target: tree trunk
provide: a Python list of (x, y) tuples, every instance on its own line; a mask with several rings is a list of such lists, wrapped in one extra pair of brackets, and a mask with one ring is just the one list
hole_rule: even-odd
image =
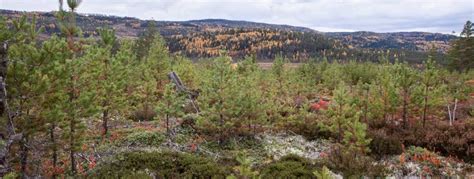
[(169, 115), (167, 114), (165, 114), (166, 122), (166, 128), (168, 138), (170, 135), (170, 127), (169, 124), (170, 126), (169, 121)]
[[(76, 171), (75, 152), (75, 133), (76, 107), (77, 98), (76, 91), (76, 79), (74, 75), (75, 73), (74, 69), (73, 67), (70, 78), (71, 82), (71, 91), (69, 91), (69, 102), (74, 105), (72, 105), (72, 109), (68, 109), (70, 110), (70, 115), (71, 115), (69, 123), (70, 130), (69, 137), (69, 144), (70, 150), (69, 148), (70, 156), (71, 172), (73, 176), (75, 175), (77, 170)], [(73, 60), (75, 57), (74, 55)]]
[[(341, 143), (342, 142), (343, 132), (341, 121), (341, 119), (339, 119), (337, 120), (338, 130), (338, 143)], [(342, 118), (342, 107), (343, 107), (341, 103), (339, 106), (339, 108), (338, 117), (341, 118)]]
[(221, 133), (219, 139), (219, 144), (222, 145), (223, 143), (223, 135), (224, 135), (223, 133), (225, 129), (223, 129), (224, 125), (224, 117), (222, 113), (219, 114), (220, 118), (220, 128), (224, 130), (221, 130)]
[(108, 131), (108, 117), (109, 119), (108, 112), (109, 114), (108, 109), (105, 109), (103, 112), (102, 120), (103, 122), (103, 138), (105, 139), (107, 137)]
[(2, 94), (6, 93), (5, 88), (5, 84), (8, 66), (8, 48), (7, 43), (3, 43), (1, 47), (0, 48), (0, 76), (2, 79), (0, 82), (1, 82), (1, 86), (0, 90), (2, 90), (0, 96), (1, 94), (0, 99), (2, 103), (2, 105), (0, 105), (0, 116), (3, 116), (6, 111), (6, 107), (4, 103), (6, 99), (7, 96), (5, 94), (5, 96)]
[(424, 102), (425, 100), (424, 104), (425, 103), (423, 107), (423, 127), (425, 127), (426, 120), (426, 116), (428, 111), (428, 92), (430, 85), (430, 84), (428, 81), (425, 87), (425, 95)]
[(57, 146), (55, 137), (54, 130), (56, 126), (57, 125), (53, 123), (50, 130), (50, 138), (52, 146), (52, 159), (53, 171), (52, 178), (57, 178), (56, 170), (57, 166), (57, 162), (58, 158), (57, 153)]
[(403, 127), (405, 130), (408, 126), (408, 120), (407, 122), (408, 118), (408, 90), (405, 89), (404, 91), (403, 98), (403, 109), (402, 113), (403, 123)]
[(20, 150), (20, 154), (21, 174), (21, 178), (24, 179), (28, 178), (27, 173), (28, 155), (28, 140), (27, 136), (23, 136), (23, 138), (21, 142)]
[(428, 96), (427, 91), (428, 93), (428, 87), (426, 87), (425, 90), (424, 102), (423, 113), (422, 117), (423, 123), (423, 127), (425, 127), (426, 119), (427, 112), (428, 108)]
[(74, 120), (76, 119), (72, 118), (70, 122), (70, 139), (69, 143), (70, 147), (70, 156), (71, 168), (71, 172), (73, 176), (76, 174), (76, 170), (75, 155), (75, 136), (74, 138), (75, 130), (75, 125)]
[(369, 95), (369, 91), (367, 88), (366, 93), (365, 99), (364, 110), (364, 122), (367, 122), (368, 105)]

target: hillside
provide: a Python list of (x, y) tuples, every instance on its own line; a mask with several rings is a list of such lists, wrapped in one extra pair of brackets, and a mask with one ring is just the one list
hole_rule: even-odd
[[(411, 61), (418, 61), (426, 57), (425, 53), (434, 45), (439, 53), (445, 53), (449, 47), (449, 42), (457, 37), (451, 35), (422, 32), (407, 32), (385, 33), (363, 32), (335, 32), (323, 33), (309, 28), (242, 21), (235, 21), (220, 19), (206, 19), (202, 20), (180, 21), (154, 21), (159, 31), (165, 39), (171, 53), (184, 55), (190, 58), (200, 58), (215, 57), (224, 50), (232, 57), (239, 58), (252, 54), (256, 54), (259, 60), (273, 59), (276, 55), (280, 54), (293, 60), (298, 61), (312, 57), (320, 57), (324, 56), (330, 59), (360, 59), (372, 61), (377, 59), (379, 55), (374, 54), (386, 53), (389, 58), (400, 58)], [(112, 27), (119, 38), (137, 38), (146, 28), (151, 21), (140, 20), (136, 18), (85, 14), (78, 15), (77, 23), (83, 31), (84, 37), (97, 36), (96, 27)], [(55, 19), (54, 12), (26, 12), (30, 17), (36, 15), (38, 25), (45, 27), (45, 35), (59, 32)], [(24, 12), (5, 10), (0, 10), (0, 14), (9, 21), (22, 16)]]
[[(458, 39), (453, 40), (447, 56), (441, 47), (438, 52), (424, 48), (433, 43), (439, 46), (447, 45), (452, 36), (419, 32), (380, 33), (366, 32), (342, 33), (324, 33), (302, 27), (213, 19), (181, 22), (143, 21), (136, 18), (78, 14), (82, 0), (67, 0), (68, 11), (63, 9), (64, 1), (60, 0), (60, 13), (23, 13), (5, 10), (0, 18), (0, 179), (61, 178), (222, 178), (230, 179), (277, 178), (339, 179), (354, 178), (474, 178), (474, 49), (474, 23), (467, 21)], [(87, 3), (88, 7), (102, 8), (103, 4)], [(213, 11), (215, 7), (202, 9)], [(302, 14), (310, 11), (301, 9)], [(153, 9), (157, 4), (147, 6)]]
[(444, 34), (437, 33), (417, 32), (406, 32), (384, 33), (366, 32), (362, 31), (360, 32), (331, 32), (325, 33), (327, 36), (332, 38), (337, 39), (343, 43), (350, 46), (360, 48), (370, 48), (393, 49), (404, 49), (414, 51), (420, 51), (425, 52), (429, 51), (433, 44), (439, 52), (447, 52), (450, 46), (450, 41), (457, 38), (456, 36)]

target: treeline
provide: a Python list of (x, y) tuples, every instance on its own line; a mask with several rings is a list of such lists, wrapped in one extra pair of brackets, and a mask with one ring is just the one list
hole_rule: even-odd
[(224, 28), (213, 31), (207, 31), (188, 34), (190, 35), (175, 35), (168, 39), (168, 44), (171, 52), (175, 52), (180, 53), (191, 58), (206, 58), (219, 56), (223, 50), (227, 51), (228, 55), (232, 57), (241, 59), (250, 54), (255, 54), (258, 59), (272, 59), (279, 54), (286, 57), (291, 58), (297, 61), (304, 59), (308, 59), (312, 56), (317, 55), (321, 55), (323, 50), (338, 48), (336, 43), (320, 34), (307, 32), (307, 33), (287, 31), (280, 31), (268, 29), (257, 30), (255, 29), (228, 29)]
[[(430, 49), (436, 50), (440, 61), (446, 58), (445, 52), (449, 49), (449, 41), (456, 38), (453, 36), (440, 34), (420, 33), (373, 33), (367, 32), (345, 33), (318, 33), (302, 28), (233, 21), (206, 20), (183, 22), (166, 22), (144, 21), (133, 18), (108, 16), (78, 15), (76, 20), (77, 26), (81, 27), (82, 35), (86, 38), (90, 37), (99, 38), (96, 27), (107, 27), (114, 28), (119, 38), (132, 38), (141, 36), (152, 28), (159, 32), (164, 38), (171, 53), (185, 56), (194, 60), (202, 58), (211, 58), (219, 56), (222, 50), (226, 50), (228, 55), (236, 59), (241, 59), (249, 55), (255, 55), (259, 61), (272, 61), (278, 54), (295, 62), (304, 62), (311, 58), (326, 58), (330, 60), (342, 60), (377, 61), (382, 52), (393, 61), (397, 58), (402, 61), (407, 61), (420, 64), (428, 55)], [(37, 25), (45, 28), (44, 33), (39, 37), (41, 41), (51, 35), (60, 33), (61, 29), (53, 13), (29, 13), (37, 18)], [(8, 18), (7, 22), (20, 17), (22, 13), (14, 11), (0, 11)]]
[[(323, 137), (337, 144), (323, 163), (332, 170), (347, 176), (384, 176), (383, 164), (367, 165), (384, 156), (403, 153), (403, 146), (421, 146), (469, 162), (473, 161), (474, 128), (472, 106), (469, 101), (473, 88), (465, 81), (472, 80), (473, 74), (468, 65), (461, 73), (440, 67), (431, 56), (425, 59), (423, 65), (413, 66), (401, 61), (389, 62), (389, 58), (382, 58), (381, 63), (347, 61), (343, 63), (322, 58), (309, 60), (298, 68), (284, 68), (289, 59), (278, 55), (269, 71), (258, 68), (256, 57), (247, 57), (236, 65), (232, 63), (232, 57), (221, 51), (216, 58), (200, 60), (197, 64), (181, 56), (171, 56), (164, 39), (157, 33), (150, 30), (137, 40), (117, 39), (114, 30), (103, 28), (96, 29), (100, 38), (84, 38), (75, 22), (76, 10), (80, 1), (67, 0), (70, 11), (61, 10), (56, 15), (61, 32), (42, 42), (36, 40), (43, 28), (37, 28), (35, 21), (28, 22), (26, 17), (14, 20), (11, 26), (0, 20), (0, 40), (3, 44), (0, 53), (2, 68), (1, 78), (2, 124), (1, 176), (19, 174), (22, 178), (32, 177), (95, 176), (94, 169), (98, 160), (94, 150), (96, 146), (111, 142), (110, 120), (155, 120), (164, 121), (167, 137), (171, 136), (169, 119), (186, 118), (202, 137), (210, 141), (215, 141), (222, 149), (233, 139), (240, 136), (254, 136), (264, 131), (292, 131), (311, 139)], [(167, 74), (172, 71), (178, 72), (184, 84), (200, 93), (197, 102), (201, 112), (197, 115), (186, 111), (187, 95), (176, 91), (174, 84), (169, 82)], [(310, 108), (312, 102), (328, 97), (331, 103), (328, 110), (315, 110)], [(257, 34), (241, 31), (242, 39), (253, 35), (258, 37), (279, 38), (278, 35), (266, 33)], [(469, 60), (462, 52), (453, 52), (458, 59)], [(170, 156), (154, 153), (153, 160)], [(157, 162), (137, 154), (141, 161)], [(133, 166), (122, 169), (133, 174)], [(223, 48), (238, 48), (222, 43)], [(223, 35), (221, 42), (231, 39)], [(151, 163), (159, 168), (165, 164)], [(472, 40), (472, 36), (466, 36), (465, 41)], [(199, 173), (191, 173), (195, 177), (200, 177)], [(183, 159), (186, 166), (192, 165)], [(108, 171), (113, 171), (113, 166), (109, 166)], [(445, 106), (450, 106), (448, 114)]]

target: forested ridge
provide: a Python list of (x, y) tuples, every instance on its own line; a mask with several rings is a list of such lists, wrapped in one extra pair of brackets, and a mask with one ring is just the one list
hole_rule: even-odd
[[(295, 62), (307, 60), (311, 57), (316, 58), (324, 56), (330, 60), (334, 59), (341, 60), (354, 59), (368, 61), (377, 61), (378, 56), (383, 53), (393, 61), (396, 58), (413, 63), (420, 63), (427, 57), (427, 53), (433, 48), (438, 52), (438, 58), (442, 58), (449, 48), (452, 40), (457, 36), (437, 33), (411, 32), (377, 33), (371, 32), (345, 32), (323, 33), (308, 28), (241, 21), (234, 21), (219, 19), (210, 19), (186, 21), (146, 21), (128, 17), (107, 16), (94, 14), (77, 14), (77, 24), (82, 30), (84, 37), (98, 37), (95, 27), (109, 27), (115, 29), (118, 38), (135, 38), (141, 36), (145, 29), (153, 25), (164, 38), (171, 53), (184, 55), (195, 60), (201, 58), (217, 57), (221, 50), (229, 51), (228, 55), (234, 58), (241, 59), (245, 56), (255, 54), (259, 61), (270, 61), (277, 55), (281, 55)], [(60, 31), (53, 12), (26, 12), (30, 18), (36, 16), (38, 25), (46, 29), (40, 38), (49, 36)], [(26, 13), (16, 11), (0, 10), (1, 14), (6, 17), (8, 23)]]
[[(84, 35), (89, 32), (80, 28), (76, 11), (80, 6), (80, 0), (67, 0), (53, 16), (58, 31), (44, 37), (45, 26), (34, 16), (23, 16), (7, 20), (2, 16), (0, 20), (0, 137), (0, 176), (4, 178), (222, 178), (287, 178), (436, 177), (472, 177), (474, 168), (474, 86), (473, 25), (469, 20), (442, 60), (434, 49), (419, 63), (411, 63), (388, 51), (371, 49), (370, 59), (354, 58), (321, 35), (308, 33), (295, 34), (286, 31), (262, 29), (203, 32), (187, 36), (172, 36), (177, 41), (189, 38), (181, 53), (171, 53), (172, 48), (152, 23), (136, 38), (119, 38), (117, 30), (106, 26), (93, 26), (96, 37)], [(275, 48), (283, 53), (272, 55), (270, 68), (259, 68), (258, 56)], [(294, 43), (310, 45), (320, 40), (324, 42), (307, 48), (316, 48), (320, 56), (291, 50)], [(238, 51), (251, 44), (232, 43), (239, 38), (251, 38), (243, 41), (259, 44), (250, 55)], [(212, 51), (199, 51), (215, 45), (224, 50)], [(186, 53), (203, 57), (196, 60), (188, 57)], [(299, 65), (291, 66), (294, 60), (300, 61)], [(286, 39), (286, 43), (280, 44), (280, 38)], [(254, 41), (255, 37), (266, 41)], [(342, 52), (335, 55), (330, 52)]]

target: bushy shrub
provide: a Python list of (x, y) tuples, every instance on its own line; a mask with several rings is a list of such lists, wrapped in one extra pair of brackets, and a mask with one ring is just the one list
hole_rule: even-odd
[(161, 134), (157, 132), (153, 131), (137, 131), (139, 132), (134, 132), (123, 138), (118, 140), (115, 144), (121, 146), (158, 146), (164, 141), (165, 137)]
[(326, 160), (326, 164), (332, 171), (341, 173), (345, 178), (359, 178), (363, 176), (376, 177), (384, 177), (387, 173), (383, 165), (374, 165), (374, 160), (370, 157), (360, 153), (359, 151), (348, 149), (341, 145), (336, 145), (333, 150), (329, 154)]
[(11, 173), (8, 173), (2, 177), (5, 179), (12, 179), (19, 178), (19, 174), (15, 172), (9, 172)]
[(288, 155), (275, 162), (263, 167), (261, 171), (261, 177), (264, 178), (315, 178), (313, 173), (314, 167), (309, 161), (296, 155)]
[(392, 135), (388, 135), (385, 130), (381, 129), (377, 129), (379, 130), (369, 130), (369, 136), (372, 140), (369, 146), (371, 150), (371, 154), (373, 154), (378, 157), (380, 157), (386, 155), (397, 155), (402, 153), (402, 143), (399, 137), (399, 136)]
[(401, 153), (401, 143), (405, 146), (418, 146), (426, 148), (432, 151), (438, 152), (444, 156), (454, 156), (467, 162), (472, 163), (474, 162), (474, 119), (466, 119), (464, 120), (459, 120), (454, 122), (453, 125), (449, 125), (447, 120), (442, 121), (438, 120), (428, 121), (424, 127), (420, 124), (414, 124), (411, 128), (405, 129), (401, 129), (393, 126), (387, 125), (384, 126), (379, 129), (373, 129), (369, 130), (372, 141), (369, 146), (373, 154), (378, 155), (376, 156), (399, 154)]
[(150, 121), (154, 119), (157, 114), (156, 113), (151, 107), (144, 107), (141, 109), (139, 109), (135, 111), (132, 117), (134, 121)]
[(324, 121), (317, 115), (309, 115), (305, 117), (304, 118), (304, 119), (299, 121), (287, 122), (282, 126), (282, 130), (289, 130), (295, 133), (303, 136), (307, 139), (310, 140), (321, 139), (326, 139), (335, 138), (336, 134), (332, 133), (331, 131), (322, 129), (321, 124), (326, 121)]
[(410, 146), (400, 155), (396, 157), (398, 159), (388, 161), (392, 163), (391, 166), (395, 166), (394, 170), (400, 171), (406, 175), (410, 174), (414, 176), (439, 176), (448, 177), (461, 176), (465, 176), (471, 170), (471, 166), (465, 164), (454, 158), (448, 157), (443, 157), (422, 147), (418, 147)]
[(410, 135), (406, 137), (406, 146), (412, 145), (424, 147), (436, 152), (440, 152), (445, 156), (455, 156), (465, 161), (470, 163), (474, 163), (474, 150), (472, 149), (474, 146), (474, 120), (469, 119), (467, 120), (454, 122), (452, 126), (449, 125), (447, 121), (443, 121), (433, 122), (429, 123), (425, 128), (420, 127), (416, 127)]
[(90, 177), (99, 178), (114, 178), (140, 176), (144, 176), (143, 173), (147, 173), (151, 176), (155, 176), (159, 178), (224, 178), (226, 175), (226, 170), (211, 160), (205, 158), (183, 153), (167, 152), (129, 152), (125, 153), (119, 154), (114, 157), (109, 162), (105, 161), (101, 163), (90, 173)]

